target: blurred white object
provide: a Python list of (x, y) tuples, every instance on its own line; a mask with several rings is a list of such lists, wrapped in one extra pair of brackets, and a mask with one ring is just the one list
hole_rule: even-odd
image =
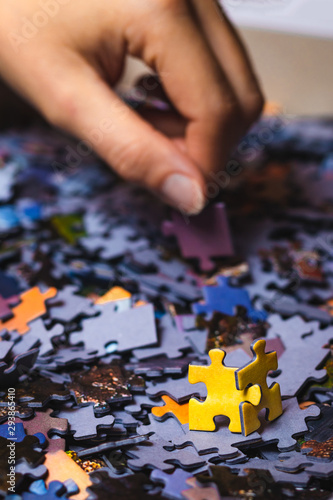
[(220, 0), (226, 12), (238, 27), (242, 36), (247, 44), (253, 61), (263, 85), (266, 96), (269, 100), (278, 102), (287, 113), (306, 115), (333, 115), (333, 0)]
[(229, 16), (240, 26), (308, 35), (333, 39), (333, 0), (222, 0), (221, 2)]

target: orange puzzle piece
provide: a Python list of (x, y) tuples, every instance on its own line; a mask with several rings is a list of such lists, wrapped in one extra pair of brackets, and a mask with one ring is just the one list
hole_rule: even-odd
[(152, 414), (159, 419), (163, 420), (171, 414), (175, 416), (181, 424), (185, 424), (189, 423), (189, 403), (179, 404), (167, 395), (163, 395), (162, 399), (165, 403), (165, 405), (161, 407), (152, 407)]
[(102, 305), (111, 302), (117, 302), (123, 300), (127, 300), (131, 298), (131, 293), (130, 293), (123, 288), (118, 286), (115, 286), (102, 296), (98, 298), (95, 300), (95, 304), (100, 305)]
[(63, 451), (61, 450), (54, 453), (47, 453), (45, 457), (46, 458), (44, 464), (48, 470), (48, 475), (46, 479), (46, 485), (48, 486), (52, 481), (56, 480), (62, 482), (71, 479), (76, 483), (80, 492), (70, 497), (71, 499), (78, 500), (84, 500), (90, 495), (86, 490), (92, 483), (92, 482), (88, 474), (74, 461)]
[(53, 297), (57, 294), (57, 290), (54, 288), (49, 288), (46, 292), (42, 293), (38, 287), (34, 287), (20, 295), (21, 302), (17, 306), (12, 309), (13, 317), (6, 322), (0, 321), (0, 330), (5, 329), (9, 331), (16, 331), (20, 334), (26, 334), (30, 329), (28, 323), (38, 318), (46, 313), (45, 301)]

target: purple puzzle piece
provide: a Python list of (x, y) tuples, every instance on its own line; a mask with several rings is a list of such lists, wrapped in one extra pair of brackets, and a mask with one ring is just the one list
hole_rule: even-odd
[(52, 434), (66, 435), (68, 428), (68, 423), (67, 419), (55, 417), (52, 417), (53, 409), (48, 409), (45, 411), (36, 411), (34, 418), (27, 420), (22, 420), (16, 417), (16, 425), (22, 424), (25, 430), (28, 435), (33, 435), (39, 432), (43, 433), (48, 439), (48, 445), (46, 449), (47, 452), (54, 452), (58, 450), (65, 450), (65, 439), (59, 437), (55, 438), (51, 438)]
[(225, 207), (221, 202), (205, 209), (200, 215), (185, 220), (181, 213), (172, 212), (172, 221), (165, 221), (163, 224), (163, 233), (168, 236), (172, 235), (176, 236), (183, 256), (185, 258), (198, 258), (202, 271), (212, 271), (215, 266), (210, 257), (221, 257), (233, 255), (233, 249)]
[(17, 296), (13, 296), (9, 298), (4, 298), (1, 294), (0, 296), (0, 320), (4, 321), (12, 317), (13, 313), (9, 306), (15, 306), (19, 301), (19, 297)]

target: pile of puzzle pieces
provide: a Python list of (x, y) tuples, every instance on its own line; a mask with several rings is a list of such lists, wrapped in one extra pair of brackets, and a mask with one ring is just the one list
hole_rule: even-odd
[[(170, 210), (140, 188), (125, 184), (94, 156), (85, 154), (77, 143), (48, 130), (2, 133), (0, 142), (0, 495), (16, 500), (101, 499), (260, 499), (332, 499), (333, 455), (333, 124), (327, 121), (265, 117), (247, 136), (232, 160), (239, 168), (222, 174), (229, 186), (196, 218), (186, 219)], [(235, 409), (245, 418), (237, 418), (215, 399), (217, 383), (219, 394), (234, 398)], [(10, 450), (15, 449), (15, 485), (8, 482)], [(203, 407), (206, 421), (200, 421)]]

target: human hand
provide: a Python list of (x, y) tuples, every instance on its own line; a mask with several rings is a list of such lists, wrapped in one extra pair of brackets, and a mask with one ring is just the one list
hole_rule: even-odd
[[(89, 143), (101, 157), (125, 179), (146, 186), (176, 208), (190, 214), (200, 213), (206, 201), (205, 184), (210, 174), (222, 166), (238, 140), (261, 112), (263, 100), (257, 81), (246, 53), (233, 28), (214, 0), (65, 0), (12, 0), (0, 3), (0, 70), (3, 78), (42, 113), (50, 123)], [(169, 137), (162, 119), (153, 125), (125, 104), (112, 89), (121, 76), (127, 54), (141, 58), (158, 74), (166, 93), (176, 110), (177, 134)]]

